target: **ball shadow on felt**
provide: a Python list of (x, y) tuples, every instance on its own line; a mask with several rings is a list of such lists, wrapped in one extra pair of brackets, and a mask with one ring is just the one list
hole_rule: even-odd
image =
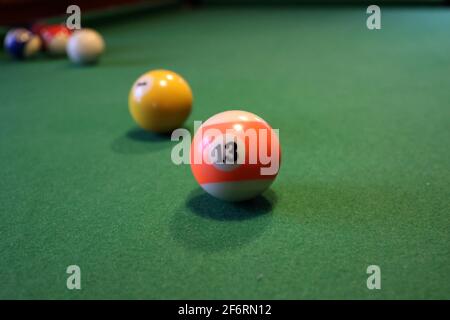
[(160, 150), (165, 148), (169, 148), (172, 144), (171, 137), (171, 133), (165, 134), (160, 134), (149, 132), (139, 128), (134, 128), (129, 130), (123, 135), (115, 139), (112, 143), (111, 148), (114, 152), (122, 154), (140, 154), (152, 152)]
[(207, 252), (212, 252), (224, 250), (230, 250), (238, 248), (257, 239), (270, 225), (272, 218), (272, 211), (276, 203), (276, 195), (270, 190), (252, 200), (234, 203), (219, 200), (209, 195), (199, 188), (192, 192), (189, 196), (184, 207), (178, 209), (173, 218), (171, 226), (174, 239), (189, 248)]

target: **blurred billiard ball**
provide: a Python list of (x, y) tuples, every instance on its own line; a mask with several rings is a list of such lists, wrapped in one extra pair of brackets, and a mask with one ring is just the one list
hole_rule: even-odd
[(103, 52), (105, 48), (105, 44), (102, 36), (96, 31), (92, 29), (84, 28), (74, 32), (68, 41), (67, 48), (67, 54), (69, 58), (73, 63), (78, 64), (91, 64), (97, 62)]
[(158, 133), (167, 133), (181, 126), (190, 114), (192, 106), (193, 98), (191, 88), (185, 79), (176, 73), (168, 70), (153, 70), (142, 75), (136, 80), (131, 89), (129, 95), (129, 110), (136, 123), (142, 128), (146, 130)]
[(71, 35), (72, 31), (64, 25), (60, 24), (53, 24), (51, 25), (42, 26), (37, 30), (39, 30), (39, 34), (42, 40), (44, 48), (50, 55), (59, 56), (66, 54), (66, 48), (68, 40)]
[(37, 54), (41, 48), (41, 41), (39, 37), (28, 30), (23, 28), (19, 28), (17, 29), (13, 29), (8, 32), (4, 40), (4, 46), (7, 53), (14, 58), (18, 59), (22, 59), (29, 58)]

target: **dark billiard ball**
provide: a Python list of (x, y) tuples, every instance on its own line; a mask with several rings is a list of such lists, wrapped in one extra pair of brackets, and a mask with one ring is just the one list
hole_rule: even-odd
[(29, 58), (36, 55), (39, 51), (41, 47), (41, 41), (39, 37), (28, 30), (23, 28), (19, 28), (10, 30), (7, 34), (4, 41), (4, 46), (7, 53), (16, 59), (20, 59)]

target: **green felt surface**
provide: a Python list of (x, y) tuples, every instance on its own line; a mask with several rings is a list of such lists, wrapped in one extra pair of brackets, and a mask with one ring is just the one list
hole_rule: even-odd
[[(0, 55), (0, 298), (276, 298), (349, 298), (368, 299), (391, 298), (450, 298), (449, 136), (450, 103), (450, 10), (435, 8), (390, 8), (383, 11), (382, 31), (367, 31), (365, 7), (341, 9), (277, 8), (174, 10), (109, 21), (97, 27), (107, 42), (107, 52), (98, 66), (83, 68), (71, 66), (65, 59), (54, 60), (44, 57), (25, 62), (14, 62)], [(169, 68), (182, 74), (191, 83), (196, 103), (186, 126), (226, 109), (241, 108), (258, 114), (280, 130), (283, 158), (280, 174), (270, 190), (251, 203), (236, 205), (219, 202), (202, 193), (187, 166), (176, 166), (169, 161), (172, 143), (168, 138), (145, 134), (136, 129), (128, 113), (127, 96), (132, 83), (141, 74), (153, 68)], [(82, 267), (82, 291), (66, 290), (66, 266), (74, 264)], [(366, 268), (373, 263), (382, 267), (382, 290), (369, 291), (366, 286)]]

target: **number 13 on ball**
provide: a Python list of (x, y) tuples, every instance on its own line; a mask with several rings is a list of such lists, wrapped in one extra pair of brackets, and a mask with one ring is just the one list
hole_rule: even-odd
[(234, 110), (220, 113), (208, 119), (199, 129), (195, 135), (191, 147), (191, 169), (196, 180), (205, 191), (217, 198), (228, 201), (241, 201), (253, 198), (265, 191), (271, 184), (278, 174), (280, 163), (280, 146), (278, 137), (268, 123), (259, 117), (249, 112)]

